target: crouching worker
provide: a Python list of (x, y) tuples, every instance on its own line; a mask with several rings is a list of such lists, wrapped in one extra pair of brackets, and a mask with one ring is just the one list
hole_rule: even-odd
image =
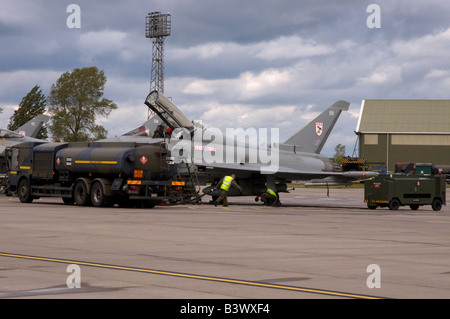
[(235, 177), (235, 173), (230, 176), (226, 176), (220, 180), (218, 184), (217, 185), (221, 190), (221, 194), (218, 199), (214, 201), (214, 205), (217, 206), (222, 200), (223, 202), (223, 206), (226, 207), (228, 206), (227, 195), (230, 188), (232, 186), (236, 188), (241, 192), (242, 192), (242, 188), (234, 181)]
[(261, 195), (261, 201), (267, 206), (281, 206), (281, 202), (279, 200), (279, 196), (276, 192), (271, 189), (267, 188)]

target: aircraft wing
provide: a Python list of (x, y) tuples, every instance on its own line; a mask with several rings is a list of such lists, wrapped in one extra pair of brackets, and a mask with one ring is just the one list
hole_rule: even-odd
[(345, 183), (344, 182), (360, 180), (371, 178), (377, 176), (378, 173), (370, 171), (357, 171), (341, 172), (319, 171), (315, 172), (298, 170), (293, 168), (280, 166), (275, 171), (268, 166), (264, 166), (260, 164), (245, 164), (223, 163), (225, 164), (218, 163), (206, 164), (203, 168), (204, 171), (212, 175), (222, 176), (234, 173), (241, 178), (246, 178), (257, 174), (266, 175), (274, 175), (275, 179), (287, 181), (295, 181), (299, 180), (304, 181), (309, 181), (315, 179), (323, 179), (328, 178), (328, 181), (339, 182)]
[(350, 181), (355, 181), (368, 179), (377, 176), (378, 174), (377, 172), (369, 171), (358, 171), (336, 172), (304, 172), (292, 170), (284, 172), (279, 172), (274, 175), (277, 177), (289, 181), (299, 180), (304, 181), (310, 181), (314, 180), (317, 182), (342, 183), (346, 183)]

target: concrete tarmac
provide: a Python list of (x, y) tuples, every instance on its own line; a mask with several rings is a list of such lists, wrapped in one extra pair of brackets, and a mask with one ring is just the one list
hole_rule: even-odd
[(282, 207), (265, 207), (250, 197), (230, 197), (230, 207), (215, 207), (206, 203), (199, 205), (157, 206), (153, 209), (103, 208), (83, 207), (64, 205), (59, 197), (36, 200), (30, 204), (23, 204), (15, 197), (0, 196), (0, 298), (93, 298), (184, 299), (227, 299), (231, 298), (276, 299), (369, 298), (450, 298), (450, 217), (448, 205), (438, 212), (433, 211), (430, 206), (422, 206), (416, 212), (402, 206), (397, 212), (384, 208), (369, 211), (363, 201), (363, 188), (330, 189), (329, 195), (324, 188), (300, 188), (281, 194)]

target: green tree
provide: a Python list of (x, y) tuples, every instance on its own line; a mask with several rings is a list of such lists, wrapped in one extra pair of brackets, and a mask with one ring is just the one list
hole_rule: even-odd
[[(26, 96), (22, 98), (18, 109), (14, 111), (13, 115), (11, 116), (10, 121), (8, 125), (8, 129), (14, 131), (37, 116), (45, 112), (47, 103), (46, 98), (42, 91), (38, 85), (35, 85), (31, 90)], [(36, 137), (44, 140), (48, 138), (48, 133), (47, 128), (43, 126)]]
[(345, 156), (346, 151), (345, 149), (345, 145), (339, 144), (335, 147), (335, 149), (334, 162), (340, 165), (341, 164), (343, 159)]
[(117, 105), (110, 100), (102, 97), (104, 89), (107, 79), (103, 71), (95, 67), (87, 67), (63, 73), (56, 83), (52, 85), (48, 101), (50, 106), (49, 111), (52, 115), (52, 123), (49, 127), (54, 139), (59, 139), (72, 142), (89, 141), (106, 138), (107, 132), (103, 126), (96, 125), (95, 121), (97, 115), (108, 117), (111, 111), (117, 109)]

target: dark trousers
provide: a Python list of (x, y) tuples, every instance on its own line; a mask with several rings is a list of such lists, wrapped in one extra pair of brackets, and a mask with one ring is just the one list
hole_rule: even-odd
[(227, 196), (228, 191), (226, 191), (222, 189), (221, 191), (221, 195), (219, 197), (216, 201), (217, 205), (218, 204), (223, 200), (223, 205), (226, 206), (228, 205)]

